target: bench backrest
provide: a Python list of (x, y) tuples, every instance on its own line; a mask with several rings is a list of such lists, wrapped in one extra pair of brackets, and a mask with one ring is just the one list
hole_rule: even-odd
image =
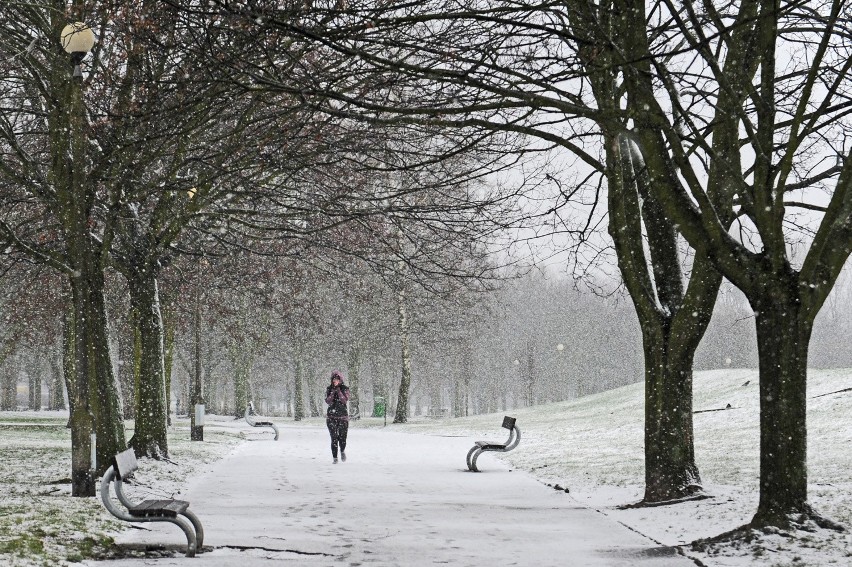
[(134, 450), (130, 448), (116, 455), (114, 461), (114, 465), (119, 479), (126, 479), (131, 477), (134, 471), (138, 470), (138, 465)]
[(511, 430), (515, 427), (516, 418), (508, 416), (504, 416), (502, 426), (504, 428)]

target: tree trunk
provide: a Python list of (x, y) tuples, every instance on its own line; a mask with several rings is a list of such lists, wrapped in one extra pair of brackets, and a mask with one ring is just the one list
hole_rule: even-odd
[(644, 173), (644, 165), (628, 141), (617, 137), (610, 140), (608, 156), (609, 202), (611, 219), (610, 232), (616, 247), (619, 267), (635, 308), (642, 333), (645, 368), (645, 504), (679, 500), (701, 493), (701, 480), (695, 460), (692, 412), (692, 368), (695, 352), (710, 320), (721, 280), (707, 256), (696, 255), (688, 288), (684, 290), (675, 227), (662, 213), (660, 205), (647, 190), (648, 180)]
[(643, 502), (656, 503), (684, 498), (701, 491), (701, 482), (699, 472), (695, 462), (692, 411), (692, 367), (694, 350), (686, 356), (680, 356), (671, 344), (678, 337), (672, 337), (670, 325), (646, 322), (642, 325), (645, 362), (645, 490)]
[(76, 342), (73, 319), (73, 299), (69, 296), (64, 310), (62, 316), (62, 323), (63, 327), (62, 336), (62, 364), (63, 378), (68, 398), (69, 419), (67, 427), (71, 428), (71, 418), (74, 414), (74, 404), (77, 397), (76, 392), (76, 380), (75, 357)]
[(14, 373), (9, 369), (7, 365), (4, 365), (0, 374), (0, 410), (7, 411), (14, 410), (15, 406), (16, 386), (14, 378)]
[(129, 420), (135, 419), (137, 386), (139, 351), (138, 353), (138, 336), (135, 310), (131, 308), (125, 321), (119, 325), (118, 350), (120, 363), (118, 373), (118, 377), (122, 393), (124, 399), (133, 399), (135, 403), (124, 403), (124, 419)]
[(405, 302), (405, 294), (403, 289), (400, 289), (397, 294), (401, 351), (402, 374), (399, 389), (398, 399), (395, 413), (393, 423), (407, 423), (408, 419), (408, 414), (409, 394), (411, 379), (411, 363), (410, 344), (409, 323), (408, 314)]
[(188, 394), (188, 410), (190, 418), (190, 439), (194, 441), (203, 441), (203, 425), (196, 422), (196, 407), (204, 402), (204, 387), (202, 374), (201, 345), (201, 296), (200, 283), (197, 278), (195, 290), (193, 321), (194, 333), (194, 361), (193, 376)]
[(95, 479), (92, 472), (92, 436), (95, 432), (95, 419), (89, 404), (88, 394), (90, 381), (89, 359), (84, 338), (85, 333), (78, 322), (80, 318), (85, 316), (83, 306), (83, 295), (72, 277), (71, 282), (73, 308), (66, 318), (67, 323), (71, 328), (67, 331), (70, 345), (70, 353), (73, 360), (72, 364), (66, 366), (66, 370), (71, 372), (68, 380), (69, 400), (71, 408), (70, 421), (72, 448), (71, 495), (77, 497), (95, 496)]
[(761, 440), (760, 477), (760, 498), (757, 512), (751, 522), (753, 526), (785, 526), (789, 524), (789, 514), (810, 513), (807, 501), (807, 462), (806, 405), (807, 355), (813, 323), (803, 314), (794, 284), (784, 290), (764, 293), (750, 302), (755, 312), (760, 376), (760, 436)]
[(28, 401), (29, 409), (40, 412), (42, 404), (42, 380), (40, 370), (41, 370), (36, 360), (31, 360), (27, 366), (28, 382)]
[(301, 349), (297, 348), (297, 352), (294, 367), (294, 386), (293, 390), (294, 402), (294, 421), (299, 421), (306, 417), (305, 410), (303, 390), (302, 375)]
[(350, 392), (350, 411), (356, 412), (360, 414), (360, 378), (359, 373), (361, 361), (361, 353), (359, 345), (355, 345), (349, 349), (348, 370), (348, 376)]
[[(60, 216), (71, 291), (73, 312), (70, 322), (73, 326), (73, 379), (69, 381), (69, 394), (74, 398), (70, 423), (72, 444), (72, 496), (95, 496), (94, 475), (105, 472), (115, 455), (126, 448), (120, 396), (110, 357), (104, 291), (103, 252), (101, 243), (95, 235), (99, 228), (92, 214), (96, 201), (95, 188), (87, 179), (87, 128), (82, 81), (68, 76), (69, 69), (65, 64), (53, 67), (54, 78), (64, 89), (58, 111), (50, 116), (51, 150), (55, 158), (52, 163), (52, 173), (57, 195), (57, 212)], [(96, 434), (96, 470), (91, 472), (91, 434)]]
[(172, 425), (171, 414), (172, 372), (173, 368), (176, 326), (172, 321), (171, 317), (167, 318), (163, 317), (165, 331), (164, 356), (165, 386), (164, 390), (167, 421), (167, 426)]
[(527, 353), (526, 360), (526, 377), (525, 384), (526, 390), (525, 394), (526, 404), (529, 407), (535, 405), (536, 401), (535, 396), (536, 381), (535, 362), (535, 355), (532, 341), (528, 340), (526, 344), (526, 349)]
[(452, 412), (454, 417), (462, 417), (461, 406), (461, 400), (462, 396), (461, 387), (461, 378), (455, 378), (453, 385), (453, 404)]
[(235, 417), (243, 417), (246, 408), (250, 400), (250, 373), (251, 365), (245, 354), (241, 353), (235, 358), (234, 383)]
[(130, 443), (137, 456), (147, 456), (157, 458), (169, 456), (167, 434), (167, 408), (165, 384), (164, 352), (163, 341), (163, 325), (156, 274), (151, 268), (136, 270), (135, 276), (129, 279), (130, 298), (138, 335), (139, 355), (138, 361), (139, 369), (135, 400), (135, 431)]
[[(322, 412), (319, 405), (319, 396), (315, 392), (315, 387), (310, 387), (308, 390), (308, 403), (310, 415), (312, 417), (318, 417), (322, 416)], [(315, 380), (311, 380), (311, 386), (314, 386)], [(324, 389), (323, 392), (324, 395)], [(324, 398), (323, 401), (324, 404)]]
[[(75, 364), (79, 395), (77, 401), (85, 400), (84, 406), (80, 408), (80, 414), (91, 412), (97, 436), (96, 461), (96, 473), (101, 476), (111, 464), (113, 457), (127, 447), (124, 433), (123, 414), (118, 384), (112, 368), (107, 330), (107, 318), (105, 306), (103, 273), (94, 266), (95, 262), (92, 254), (84, 264), (91, 268), (79, 276), (71, 279), (76, 313), (74, 318), (76, 351)], [(91, 430), (80, 433), (79, 437), (89, 436)], [(87, 427), (87, 419), (82, 417), (80, 423)]]
[(49, 356), (51, 372), (51, 382), (49, 402), (49, 409), (56, 411), (66, 409), (64, 386), (63, 373), (61, 365), (55, 354)]

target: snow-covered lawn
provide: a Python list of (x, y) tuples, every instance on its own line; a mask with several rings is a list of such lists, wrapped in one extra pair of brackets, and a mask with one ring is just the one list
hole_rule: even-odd
[[(510, 411), (524, 434), (521, 444), (515, 451), (501, 455), (506, 461), (537, 476), (542, 482), (568, 488), (575, 499), (665, 545), (682, 545), (701, 538), (709, 538), (748, 523), (757, 507), (759, 464), (759, 413), (757, 370), (731, 369), (696, 373), (694, 392), (696, 455), (704, 486), (714, 498), (669, 506), (622, 510), (620, 506), (640, 501), (643, 491), (643, 384), (636, 384), (572, 401)], [(852, 391), (839, 391), (852, 388), (852, 370), (813, 370), (809, 372), (809, 496), (816, 511), (852, 529)], [(745, 548), (717, 547), (705, 552), (684, 547), (685, 552), (709, 566), (773, 565), (852, 565), (852, 534), (818, 530), (791, 538), (789, 534), (764, 534)], [(494, 437), (500, 435), (500, 415), (483, 415), (434, 423), (426, 421), (406, 425), (407, 430)], [(720, 411), (701, 411), (724, 408), (730, 403), (731, 409)], [(487, 463), (488, 453), (479, 460)]]
[[(695, 414), (697, 457), (704, 485), (713, 498), (670, 506), (624, 510), (618, 507), (639, 501), (642, 494), (643, 466), (643, 384), (637, 384), (577, 400), (506, 412), (516, 417), (524, 436), (518, 449), (500, 456), (513, 467), (529, 471), (543, 483), (569, 488), (570, 498), (664, 545), (683, 545), (695, 539), (710, 537), (747, 523), (756, 508), (758, 471), (758, 413), (757, 372), (753, 370), (729, 370), (696, 373), (694, 410), (721, 409), (730, 404), (732, 409)], [(114, 523), (96, 499), (69, 498), (70, 443), (63, 416), (46, 412), (0, 412), (0, 565), (62, 565), (88, 555), (108, 555), (111, 529), (128, 529), (126, 524)], [(852, 386), (852, 370), (810, 371), (809, 400), (809, 463), (811, 503), (823, 514), (852, 528), (852, 422), (852, 391), (839, 392)], [(707, 550), (682, 549), (706, 566), (779, 565), (852, 565), (852, 535), (816, 529), (813, 533), (762, 534), (744, 548), (717, 547)], [(143, 460), (139, 465), (158, 494), (175, 494), (238, 444), (242, 435), (257, 436), (263, 433), (231, 419), (209, 416), (203, 444), (188, 441), (188, 423), (180, 420), (172, 432), (172, 458), (176, 464)], [(502, 413), (439, 421), (415, 417), (407, 426), (387, 425), (395, 431), (485, 439), (503, 438)], [(382, 419), (364, 419), (353, 423), (353, 436), (357, 439), (357, 428), (382, 428)], [(479, 458), (480, 469), (496, 466), (493, 452)], [(322, 426), (322, 419), (310, 419), (290, 426)], [(464, 468), (464, 453), (458, 454), (458, 467)]]
[[(0, 412), (0, 534), (0, 565), (14, 567), (69, 565), (91, 556), (110, 556), (112, 537), (116, 528), (121, 528), (97, 498), (70, 498), (70, 430), (66, 429), (67, 412), (40, 411), (36, 412)], [(169, 430), (172, 463), (144, 459), (140, 462), (148, 478), (155, 480), (157, 492), (167, 496), (178, 493), (186, 484), (187, 479), (202, 472), (234, 448), (241, 441), (240, 434), (213, 428), (206, 434), (204, 443), (189, 442), (188, 422), (184, 421)], [(132, 422), (128, 422), (127, 438), (132, 437)]]

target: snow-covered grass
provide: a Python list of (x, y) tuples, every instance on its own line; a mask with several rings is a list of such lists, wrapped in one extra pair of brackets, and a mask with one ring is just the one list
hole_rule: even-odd
[[(709, 567), (852, 565), (852, 535), (814, 528), (812, 532), (755, 534), (753, 541), (736, 548), (728, 544), (694, 549), (688, 544), (697, 539), (711, 537), (748, 523), (756, 508), (758, 475), (758, 394), (756, 370), (719, 370), (695, 374), (695, 426), (697, 459), (705, 489), (713, 498), (663, 507), (622, 509), (623, 505), (640, 501), (643, 490), (643, 384), (637, 384), (572, 401), (512, 410), (523, 433), (518, 449), (498, 456), (517, 468), (528, 471), (546, 484), (569, 489), (571, 497), (662, 544), (681, 547), (686, 555)], [(0, 420), (0, 565), (64, 565), (88, 556), (108, 556), (111, 552), (111, 535), (129, 525), (112, 519), (96, 499), (69, 498), (70, 438), (63, 414), (48, 412), (2, 412)], [(852, 370), (811, 371), (809, 377), (809, 462), (810, 500), (819, 513), (852, 528), (852, 419), (852, 391), (839, 392), (852, 386)], [(188, 480), (231, 451), (242, 435), (261, 435), (238, 420), (209, 416), (203, 443), (189, 442), (188, 422), (180, 419), (170, 433), (172, 463), (142, 460), (139, 478), (162, 495), (177, 495)], [(504, 438), (502, 413), (436, 421), (418, 416), (405, 426), (387, 424), (389, 428), (411, 432), (496, 440)], [(352, 428), (383, 427), (383, 419), (367, 418), (352, 423)], [(484, 453), (478, 464), (486, 470), (495, 453)], [(318, 426), (323, 421), (316, 417), (299, 423)], [(464, 454), (459, 455), (459, 468), (464, 467)]]
[[(713, 498), (661, 507), (621, 509), (623, 505), (639, 502), (644, 488), (643, 423), (643, 384), (635, 384), (577, 400), (508, 411), (517, 418), (523, 440), (517, 450), (499, 456), (507, 462), (536, 476), (544, 483), (569, 489), (576, 500), (665, 545), (682, 546), (686, 554), (709, 566), (775, 565), (852, 565), (852, 534), (816, 529), (812, 532), (757, 534), (747, 546), (715, 545), (708, 548), (691, 548), (689, 542), (718, 535), (748, 523), (757, 508), (759, 469), (758, 379), (757, 370), (737, 369), (696, 372), (694, 394), (696, 456), (704, 487)], [(852, 391), (837, 392), (852, 387), (852, 370), (813, 370), (809, 372), (808, 404), (809, 496), (815, 510), (852, 529)], [(419, 418), (405, 426), (406, 430), (494, 439), (505, 437), (500, 425), (502, 413), (435, 422)], [(723, 411), (701, 411), (725, 408), (732, 407)]]
[[(105, 510), (98, 498), (70, 498), (70, 430), (66, 428), (67, 412), (0, 412), (0, 558), (0, 565), (20, 567), (69, 565), (85, 558), (110, 556), (113, 551), (111, 534), (129, 528), (129, 524), (118, 521)], [(142, 459), (138, 476), (159, 494), (169, 496), (179, 493), (189, 477), (199, 473), (233, 449), (240, 439), (232, 433), (214, 428), (205, 432), (205, 443), (190, 442), (188, 421), (182, 420), (169, 430), (171, 462)], [(127, 439), (133, 435), (132, 422), (128, 422)]]

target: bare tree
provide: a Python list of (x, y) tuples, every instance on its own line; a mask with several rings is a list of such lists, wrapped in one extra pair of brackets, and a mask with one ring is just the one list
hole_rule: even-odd
[[(624, 133), (641, 153), (656, 200), (696, 250), (710, 258), (717, 269), (745, 293), (755, 313), (759, 358), (761, 403), (760, 503), (751, 525), (789, 525), (791, 518), (818, 517), (807, 501), (806, 418), (807, 356), (813, 322), (852, 250), (852, 163), (842, 142), (848, 123), (850, 61), (847, 50), (849, 32), (848, 7), (838, 1), (823, 6), (757, 1), (705, 12), (696, 11), (692, 5), (661, 5), (659, 15), (648, 18), (662, 33), (656, 42), (635, 25), (635, 18), (644, 18), (646, 6), (630, 2), (614, 4), (625, 23), (620, 36), (607, 39), (615, 50), (632, 55), (621, 59), (632, 127)], [(790, 249), (798, 244), (808, 247), (802, 263), (793, 263)], [(736, 216), (743, 239), (733, 238), (725, 220)], [(786, 52), (804, 49), (808, 57), (787, 60)], [(802, 210), (815, 213), (810, 221), (797, 212)], [(826, 204), (817, 203), (825, 193), (830, 196)]]
[[(691, 441), (691, 360), (709, 318), (722, 273), (744, 291), (756, 313), (762, 392), (761, 500), (752, 524), (786, 525), (789, 513), (810, 514), (806, 491), (804, 387), (811, 325), (850, 251), (847, 151), (839, 142), (846, 128), (849, 60), (843, 50), (848, 33), (845, 3), (836, 0), (823, 8), (806, 4), (756, 1), (724, 7), (618, 2), (465, 5), (454, 11), (442, 3), (363, 3), (282, 11), (264, 2), (241, 5), (223, 4), (217, 8), (255, 22), (260, 29), (284, 29), (299, 42), (332, 52), (328, 65), (347, 66), (333, 83), (302, 77), (298, 92), (335, 112), (375, 120), (521, 132), (567, 149), (608, 179), (610, 198), (610, 232), (645, 335), (648, 388), (646, 502), (691, 494), (699, 488)], [(681, 287), (676, 241), (679, 230), (697, 253), (688, 289)], [(273, 89), (297, 90), (268, 67), (251, 69), (251, 78)], [(822, 214), (822, 222), (804, 234), (797, 230), (803, 220), (784, 213), (793, 207)], [(813, 243), (801, 267), (789, 262), (790, 235)], [(833, 193), (828, 205), (792, 196), (808, 187)], [(805, 48), (811, 57), (785, 63), (785, 71), (776, 70), (781, 52)], [(740, 241), (728, 232), (733, 222), (742, 228)], [(637, 245), (646, 237), (649, 253)]]
[[(554, 213), (583, 198), (591, 200), (590, 213), (597, 211), (603, 176), (609, 187), (610, 231), (615, 240), (620, 266), (640, 319), (645, 344), (647, 397), (646, 434), (646, 502), (666, 502), (702, 493), (694, 456), (691, 411), (692, 356), (709, 320), (721, 276), (702, 258), (696, 264), (689, 289), (683, 290), (683, 274), (677, 248), (677, 231), (655, 203), (640, 172), (631, 170), (631, 160), (620, 145), (619, 133), (628, 117), (619, 106), (622, 92), (617, 84), (619, 70), (610, 56), (583, 35), (599, 33), (608, 38), (619, 22), (607, 16), (607, 7), (581, 3), (528, 5), (502, 3), (486, 5), (463, 4), (454, 10), (441, 3), (372, 3), (298, 11), (279, 10), (271, 3), (237, 5), (212, 3), (213, 8), (245, 19), (244, 25), (264, 30), (285, 30), (304, 49), (324, 53), (324, 67), (338, 70), (330, 82), (306, 75), (290, 81), (268, 65), (254, 67), (241, 78), (276, 92), (296, 92), (316, 108), (336, 116), (365, 120), (375, 124), (404, 124), (480, 138), (496, 132), (523, 137), (525, 151), (539, 153), (557, 146), (575, 155), (582, 169), (575, 186), (559, 197), (547, 212)], [(590, 220), (572, 228), (559, 228), (583, 238), (595, 223)], [(502, 148), (507, 154), (518, 150), (517, 145)]]

